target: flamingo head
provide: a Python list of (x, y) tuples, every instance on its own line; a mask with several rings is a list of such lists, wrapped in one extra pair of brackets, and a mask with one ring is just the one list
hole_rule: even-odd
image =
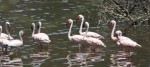
[(122, 32), (119, 30), (118, 30), (114, 33), (118, 36), (122, 36)]
[(35, 27), (35, 24), (33, 23), (32, 22), (31, 31), (33, 31), (33, 27)]
[(66, 23), (66, 27), (69, 28), (71, 24), (72, 22), (73, 24), (73, 20), (72, 19), (68, 19), (68, 22)]
[(11, 28), (10, 23), (8, 22), (6, 22), (6, 24), (8, 28), (9, 31)]
[(86, 24), (82, 26), (84, 27), (86, 25), (88, 27), (89, 27), (89, 23), (87, 22), (84, 23)]
[(24, 34), (24, 31), (22, 29), (19, 33), (19, 36), (20, 34), (23, 38)]
[(41, 25), (41, 22), (39, 20), (37, 27), (38, 30)]
[(84, 17), (84, 16), (80, 14), (79, 14), (77, 18), (76, 17), (76, 22), (82, 21), (80, 20), (85, 18)]
[(111, 30), (113, 27), (115, 23), (116, 25), (116, 21), (114, 20), (112, 20), (108, 22), (108, 26)]
[(115, 33), (115, 37), (119, 38), (117, 37), (122, 36), (122, 32), (119, 30), (118, 29)]

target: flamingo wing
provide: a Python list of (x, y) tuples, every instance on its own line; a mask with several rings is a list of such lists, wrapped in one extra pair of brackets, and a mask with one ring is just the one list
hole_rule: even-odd
[(91, 45), (100, 45), (104, 47), (106, 47), (106, 46), (101, 40), (94, 38), (88, 37), (90, 38), (86, 38), (87, 43)]
[(9, 45), (7, 46), (17, 47), (23, 45), (23, 41), (22, 41), (18, 39), (14, 39), (16, 40), (11, 40)]
[(12, 39), (14, 38), (4, 33), (1, 33), (0, 38), (3, 39)]
[(84, 32), (80, 35), (86, 36), (85, 35), (88, 37), (93, 37), (99, 39), (103, 39), (105, 38), (101, 35), (97, 33), (93, 32), (87, 32), (87, 35), (86, 32)]
[(71, 40), (76, 42), (79, 43), (83, 40), (84, 40), (84, 36), (80, 35), (73, 35), (72, 37), (71, 35)]
[(120, 36), (119, 39), (120, 44), (124, 46), (137, 47), (141, 47), (141, 45), (140, 45), (136, 42), (127, 37), (123, 36)]
[(48, 36), (47, 34), (43, 33), (39, 33), (34, 35), (33, 34), (33, 39), (37, 41), (40, 41), (46, 43), (50, 43), (51, 41)]
[(5, 39), (0, 39), (0, 44), (1, 46), (5, 45), (9, 45), (10, 44), (9, 40)]

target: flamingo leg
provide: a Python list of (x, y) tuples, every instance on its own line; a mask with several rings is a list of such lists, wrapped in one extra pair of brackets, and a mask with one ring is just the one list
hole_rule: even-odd
[(81, 53), (81, 44), (79, 42), (78, 46), (79, 44), (79, 53)]
[(5, 47), (5, 51), (4, 54), (7, 55), (7, 46), (3, 46)]
[(94, 46), (92, 45), (90, 46), (91, 50), (91, 51), (95, 52), (95, 44)]
[(39, 44), (40, 51), (42, 51), (42, 45), (40, 41)]

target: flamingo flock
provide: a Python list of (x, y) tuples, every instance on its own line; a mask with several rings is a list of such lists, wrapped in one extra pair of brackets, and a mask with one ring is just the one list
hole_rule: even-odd
[[(104, 38), (103, 36), (95, 32), (90, 32), (89, 29), (90, 25), (89, 23), (84, 21), (84, 16), (80, 14), (77, 17), (76, 22), (78, 23), (80, 22), (79, 34), (75, 35), (71, 35), (72, 28), (74, 24), (74, 23), (72, 19), (68, 19), (68, 21), (66, 25), (68, 27), (70, 26), (68, 34), (68, 39), (73, 42), (75, 42), (82, 45), (87, 46), (93, 47), (92, 48), (94, 51), (97, 45), (98, 46), (106, 47), (105, 43), (102, 41)], [(14, 39), (10, 34), (10, 23), (8, 22), (5, 23), (5, 28), (7, 33), (2, 33), (2, 26), (0, 26), (0, 46), (2, 47), (2, 51), (7, 51), (7, 48), (10, 47), (19, 47), (23, 45), (23, 37), (24, 31), (21, 30), (19, 33), (19, 39)], [(122, 35), (122, 32), (119, 30), (115, 32), (116, 26), (116, 22), (115, 20), (111, 20), (108, 24), (111, 30), (112, 30), (111, 35), (111, 39), (115, 41), (118, 44), (116, 45), (123, 46), (125, 48), (138, 47), (142, 47), (141, 45), (129, 38)], [(46, 33), (41, 32), (41, 29), (42, 23), (39, 21), (37, 25), (38, 32), (36, 33), (35, 34), (36, 28), (36, 27), (35, 23), (30, 24), (32, 25), (31, 28), (32, 32), (31, 36), (33, 40), (33, 41), (37, 42), (38, 49), (39, 48), (43, 47), (42, 46), (42, 42), (43, 43), (49, 44), (51, 41), (49, 37)], [(85, 32), (82, 32), (83, 24), (87, 25), (85, 26), (87, 27)], [(115, 35), (117, 36), (114, 36)]]
[[(68, 20), (67, 27), (70, 23), (71, 24), (70, 27), (68, 34), (68, 37), (70, 41), (73, 41), (79, 44), (79, 43), (83, 42), (83, 44), (87, 44), (87, 46), (89, 45), (93, 47), (94, 47), (94, 51), (95, 50), (95, 46), (97, 45), (101, 46), (106, 47), (106, 46), (102, 40), (105, 38), (103, 36), (99, 34), (94, 32), (90, 32), (88, 31), (89, 29), (89, 24), (88, 22), (84, 22), (84, 16), (80, 14), (79, 14), (76, 20), (76, 22), (81, 22), (79, 31), (79, 35), (75, 35), (71, 36), (70, 33), (71, 35), (71, 31), (73, 24), (73, 20), (71, 19)], [(122, 32), (119, 30), (115, 32), (116, 25), (116, 21), (115, 20), (111, 20), (108, 24), (108, 25), (110, 28), (111, 29), (112, 29), (111, 35), (111, 39), (115, 41), (119, 46), (123, 46), (124, 48), (125, 49), (133, 47), (142, 47), (141, 45), (129, 38), (124, 36), (122, 36)], [(83, 23), (85, 23), (87, 27), (87, 28), (86, 32), (82, 32)], [(117, 36), (114, 36), (115, 35)]]
[[(6, 53), (7, 55), (7, 48), (9, 47), (13, 48), (14, 47), (19, 47), (23, 45), (23, 39), (24, 31), (22, 30), (20, 30), (19, 35), (19, 39), (15, 39), (11, 36), (10, 35), (9, 30), (10, 32), (10, 23), (8, 22), (5, 23), (5, 28), (7, 33), (5, 34), (6, 33), (2, 33), (2, 27), (0, 24), (0, 46), (2, 47), (2, 51)], [(42, 45), (41, 43), (45, 43), (49, 44), (51, 41), (49, 37), (46, 33), (41, 33), (41, 22), (38, 22), (37, 29), (38, 27), (38, 31), (35, 35), (35, 23), (32, 23), (32, 28), (31, 26), (32, 34), (32, 39), (38, 43), (38, 45), (37, 45), (39, 49), (40, 47), (41, 49)]]

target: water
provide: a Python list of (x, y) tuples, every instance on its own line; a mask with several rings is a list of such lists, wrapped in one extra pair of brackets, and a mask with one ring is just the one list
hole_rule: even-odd
[[(27, 0), (21, 0), (23, 1), (15, 0), (1, 0), (0, 14), (1, 16), (0, 23), (3, 27), (6, 21), (9, 21), (11, 24), (11, 34), (14, 38), (18, 38), (18, 33), (21, 29), (25, 32), (24, 39), (24, 43), (21, 47), (13, 49), (12, 52), (11, 56), (3, 56), (8, 58), (7, 59), (12, 61), (6, 62), (1, 62), (1, 64), (5, 63), (9, 63), (11, 62), (13, 66), (16, 62), (22, 64), (19, 66), (28, 67), (101, 67), (112, 67), (121, 66), (128, 67), (126, 66), (133, 67), (149, 67), (150, 65), (150, 60), (149, 54), (150, 48), (149, 44), (150, 36), (149, 27), (145, 25), (141, 26), (138, 26), (130, 31), (126, 32), (126, 36), (130, 37), (131, 38), (135, 41), (136, 41), (144, 47), (140, 48), (136, 48), (132, 49), (130, 55), (123, 52), (120, 47), (119, 48), (115, 42), (111, 40), (110, 35), (110, 30), (107, 26), (105, 22), (100, 23), (98, 28), (96, 27), (97, 23), (91, 22), (89, 23), (91, 24), (90, 31), (101, 33), (105, 38), (103, 41), (107, 46), (107, 48), (101, 48), (100, 51), (96, 52), (97, 53), (90, 52), (89, 47), (87, 47), (84, 49), (80, 51), (77, 44), (69, 41), (68, 37), (67, 39), (67, 34), (68, 30), (65, 26), (65, 24), (69, 18), (75, 20), (78, 14), (81, 14), (86, 15), (89, 13), (86, 9), (96, 5), (95, 4), (93, 5), (94, 1), (80, 1), (58, 0), (50, 0), (52, 1), (46, 0), (31, 0), (33, 1)], [(33, 22), (37, 24), (38, 20), (42, 22), (42, 32), (43, 32), (47, 33), (52, 41), (48, 47), (48, 45), (44, 45), (41, 52), (37, 48), (37, 43), (33, 42), (31, 38), (31, 29), (30, 31), (31, 23)], [(79, 26), (80, 25), (75, 25), (72, 32), (74, 34), (78, 34)], [(117, 24), (117, 29), (123, 29), (125, 25), (121, 25), (121, 23)], [(2, 30), (5, 32), (5, 29)], [(86, 7), (84, 6), (82, 5), (86, 5)], [(85, 2), (85, 4), (82, 3)], [(84, 17), (87, 18), (89, 17)]]

